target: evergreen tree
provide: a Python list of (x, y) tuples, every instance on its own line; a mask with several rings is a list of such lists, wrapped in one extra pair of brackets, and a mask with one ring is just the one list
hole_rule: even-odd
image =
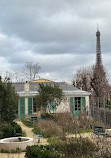
[(9, 82), (5, 83), (7, 82), (3, 83), (0, 76), (0, 120), (4, 122), (5, 120), (5, 122), (9, 122), (13, 121), (16, 117), (18, 102), (18, 97), (16, 93), (14, 88), (13, 88), (11, 83)]

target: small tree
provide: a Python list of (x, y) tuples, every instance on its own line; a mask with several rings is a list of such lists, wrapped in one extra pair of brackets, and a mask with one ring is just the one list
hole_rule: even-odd
[(1, 76), (0, 78), (0, 120), (4, 122), (5, 120), (5, 122), (9, 122), (13, 121), (16, 117), (17, 109), (18, 101), (18, 97), (15, 91), (10, 82), (4, 83), (1, 81)]
[[(39, 106), (44, 108), (49, 107), (48, 105), (52, 106), (53, 110), (54, 113), (55, 104), (50, 104), (55, 101), (56, 105), (56, 107), (59, 105), (62, 100), (63, 96), (63, 93), (62, 88), (61, 90), (57, 84), (53, 84), (53, 86), (50, 85), (52, 84), (45, 84), (41, 83), (43, 84), (39, 84), (39, 91), (38, 89), (39, 94), (36, 98), (36, 101)], [(50, 112), (50, 107), (49, 110)]]

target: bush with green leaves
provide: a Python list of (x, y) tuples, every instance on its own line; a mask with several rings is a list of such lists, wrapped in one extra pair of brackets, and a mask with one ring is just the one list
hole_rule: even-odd
[(15, 90), (10, 82), (2, 82), (1, 77), (0, 78), (0, 121), (3, 122), (11, 122), (16, 118), (18, 102), (18, 96), (16, 92), (15, 91)]
[(22, 119), (23, 124), (30, 128), (33, 128), (33, 124), (31, 124), (31, 122), (29, 118), (24, 118), (26, 119)]
[(25, 157), (28, 158), (61, 158), (60, 154), (56, 151), (55, 150), (53, 147), (54, 146), (28, 146), (26, 149), (26, 153)]
[(67, 143), (64, 143), (62, 148), (62, 145), (60, 149), (59, 147), (60, 152), (62, 152), (64, 156), (65, 154), (66, 158), (67, 156), (72, 157), (76, 157), (87, 156), (91, 156), (100, 149), (91, 141), (87, 138), (80, 138), (74, 139), (76, 138), (70, 138), (72, 139), (67, 139)]
[(35, 146), (27, 147), (26, 152), (26, 158), (74, 158), (74, 157), (78, 158), (82, 157), (81, 158), (85, 157), (83, 158), (89, 157), (93, 157), (95, 153), (96, 152), (100, 149), (98, 148), (97, 147), (97, 146), (88, 139), (84, 138), (76, 138), (78, 139), (70, 138), (72, 139), (67, 139), (67, 141), (56, 143), (52, 145), (40, 146)]
[(22, 127), (21, 129), (20, 125), (16, 124), (18, 123), (13, 122), (10, 124), (14, 127), (13, 128), (16, 132), (17, 133), (22, 133)]
[(5, 138), (14, 137), (15, 135), (14, 131), (15, 129), (16, 133), (22, 133), (22, 129), (21, 128), (17, 123), (13, 122), (9, 123), (5, 123), (1, 130), (1, 138)]
[(87, 138), (68, 138), (65, 140), (63, 142), (61, 138), (53, 139), (55, 138), (51, 138), (47, 140), (49, 141), (48, 142), (53, 144), (54, 147), (56, 151), (58, 151), (62, 156), (66, 158), (66, 157), (70, 158), (77, 157), (75, 158), (79, 157), (80, 158), (81, 156), (85, 157), (90, 156), (94, 156), (94, 153), (98, 151), (100, 149), (93, 143)]

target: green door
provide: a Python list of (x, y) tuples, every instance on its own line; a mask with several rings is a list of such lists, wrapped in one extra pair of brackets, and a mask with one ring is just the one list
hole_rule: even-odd
[(78, 117), (80, 115), (81, 109), (81, 97), (70, 97), (70, 110), (72, 115)]
[(25, 118), (25, 98), (20, 98), (19, 103), (19, 117), (20, 119)]
[(31, 115), (32, 113), (32, 98), (28, 98), (28, 114)]
[(81, 97), (75, 97), (75, 101), (74, 112), (74, 116), (78, 117), (80, 115), (81, 109)]

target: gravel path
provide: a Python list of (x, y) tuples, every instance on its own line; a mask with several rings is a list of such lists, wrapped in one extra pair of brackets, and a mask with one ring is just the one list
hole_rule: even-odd
[(26, 136), (28, 137), (33, 138), (34, 133), (32, 132), (33, 128), (30, 128), (24, 125), (21, 121), (17, 121), (17, 125), (18, 124), (21, 126), (22, 130), (26, 132)]
[[(25, 154), (25, 152), (23, 152), (19, 154), (15, 153), (11, 154), (13, 153), (0, 153), (0, 158), (24, 158)], [(26, 136), (32, 138), (33, 138), (34, 133), (32, 131), (33, 128), (30, 128), (24, 125), (21, 121), (17, 121), (17, 125), (18, 124), (21, 126), (22, 130), (26, 132)], [(47, 141), (48, 140), (44, 138), (40, 140), (42, 141), (39, 143), (40, 145), (44, 145), (48, 144)], [(36, 141), (33, 143), (38, 144), (37, 141), (37, 138)]]
[[(32, 133), (33, 128), (30, 128), (24, 125), (21, 121), (17, 121), (17, 125), (18, 124), (21, 126), (22, 130), (26, 132), (26, 136), (32, 138), (33, 138), (34, 134), (33, 131)], [(48, 143), (47, 144), (47, 139), (46, 138), (42, 138), (39, 144), (39, 145), (47, 145)], [(34, 139), (34, 144), (38, 144), (37, 142), (37, 138), (35, 141)]]

